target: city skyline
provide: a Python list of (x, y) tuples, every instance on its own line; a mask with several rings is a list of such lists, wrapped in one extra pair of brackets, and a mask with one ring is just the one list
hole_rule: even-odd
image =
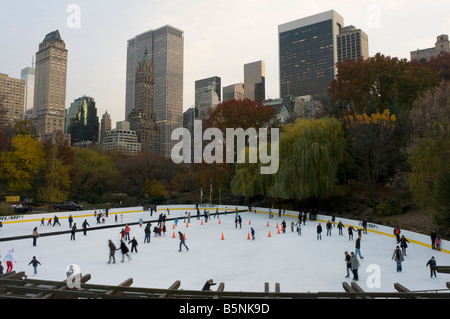
[(419, 1), (398, 1), (394, 3), (387, 1), (342, 1), (337, 3), (329, 1), (317, 1), (310, 3), (293, 3), (287, 0), (273, 1), (194, 1), (190, 2), (176, 1), (137, 1), (133, 2), (101, 1), (90, 2), (84, 1), (69, 2), (50, 0), (44, 3), (28, 1), (3, 1), (0, 16), (2, 30), (9, 30), (0, 36), (5, 45), (0, 54), (0, 72), (19, 79), (22, 69), (31, 65), (32, 59), (43, 36), (58, 29), (70, 53), (68, 63), (66, 109), (76, 97), (85, 95), (95, 97), (100, 117), (107, 111), (111, 116), (114, 128), (116, 122), (124, 120), (126, 76), (126, 41), (140, 33), (166, 25), (171, 25), (184, 31), (185, 38), (183, 111), (194, 105), (195, 81), (214, 76), (222, 77), (222, 88), (243, 81), (243, 65), (254, 61), (263, 60), (266, 65), (266, 98), (279, 98), (278, 25), (333, 9), (345, 18), (346, 25), (353, 25), (367, 33), (369, 38), (369, 57), (377, 53), (409, 60), (410, 51), (427, 48), (434, 43), (436, 36), (450, 33), (450, 20), (447, 14), (450, 5), (446, 2), (439, 0), (427, 4)]

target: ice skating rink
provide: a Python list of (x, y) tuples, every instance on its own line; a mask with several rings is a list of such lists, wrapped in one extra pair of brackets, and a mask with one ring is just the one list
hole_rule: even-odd
[[(227, 215), (214, 216), (215, 208), (209, 210), (212, 214), (207, 223), (203, 216), (197, 219), (195, 210), (190, 210), (192, 216), (189, 224), (183, 219), (187, 210), (170, 207), (170, 216), (164, 208), (151, 216), (148, 211), (141, 211), (117, 213), (111, 211), (104, 224), (98, 224), (92, 212), (77, 213), (74, 221), (80, 231), (84, 219), (90, 224), (87, 235), (77, 231), (75, 240), (70, 240), (70, 233), (56, 233), (69, 230), (67, 217), (72, 213), (59, 213), (61, 226), (47, 226), (47, 219), (55, 214), (45, 215), (45, 226), (40, 226), (41, 215), (30, 215), (34, 221), (3, 221), (3, 227), (0, 231), (0, 239), (31, 234), (35, 226), (41, 235), (37, 240), (37, 246), (33, 247), (31, 238), (0, 242), (1, 261), (6, 272), (5, 256), (9, 249), (14, 249), (14, 271), (24, 271), (31, 278), (62, 281), (66, 279), (66, 271), (70, 264), (78, 266), (83, 274), (92, 274), (89, 283), (96, 284), (118, 285), (129, 278), (133, 278), (133, 287), (167, 288), (177, 280), (181, 281), (181, 289), (201, 289), (208, 278), (217, 283), (224, 282), (226, 291), (264, 291), (264, 283), (269, 282), (270, 290), (274, 291), (275, 283), (279, 283), (282, 292), (343, 292), (342, 281), (352, 282), (352, 275), (347, 279), (343, 252), (355, 250), (356, 232), (352, 241), (348, 239), (347, 228), (351, 223), (355, 228), (359, 226), (359, 221), (343, 220), (345, 227), (343, 236), (339, 236), (337, 227), (332, 229), (331, 236), (326, 235), (325, 221), (319, 215), (315, 221), (307, 220), (299, 235), (296, 231), (292, 232), (290, 226), (292, 221), (296, 222), (297, 212), (286, 212), (286, 216), (279, 216), (277, 211), (272, 219), (264, 212), (241, 212), (242, 224), (236, 227), (234, 209), (229, 209)], [(428, 236), (422, 236), (423, 241), (411, 240), (400, 272), (396, 272), (396, 263), (391, 259), (397, 244), (391, 233), (380, 231), (380, 228), (369, 228), (368, 234), (362, 234), (361, 253), (364, 258), (360, 263), (358, 284), (366, 291), (377, 292), (395, 292), (394, 283), (399, 283), (413, 291), (446, 289), (446, 282), (450, 282), (450, 274), (437, 274), (437, 278), (430, 278), (430, 271), (426, 264), (433, 255), (440, 266), (450, 266), (450, 255), (448, 251), (448, 242), (443, 242), (441, 251), (432, 250), (429, 246)], [(131, 260), (125, 257), (124, 262), (120, 251), (115, 252), (116, 264), (108, 263), (109, 252), (108, 240), (112, 240), (118, 248), (121, 238), (120, 232), (126, 223), (130, 224), (130, 236), (138, 241), (138, 252), (129, 253)], [(155, 237), (153, 231), (159, 213), (165, 213), (168, 219), (179, 217), (177, 227), (173, 219), (166, 222), (167, 232), (160, 237)], [(144, 226), (150, 220), (152, 224), (151, 243), (144, 243)], [(184, 234), (189, 251), (184, 248), (179, 252), (178, 231)], [(29, 263), (34, 255), (40, 263), (37, 274), (33, 274), (33, 268)], [(318, 222), (323, 226), (322, 239), (317, 239), (316, 229)], [(281, 223), (285, 219), (287, 226), (286, 232), (281, 232)], [(255, 240), (248, 239), (252, 227), (255, 232)], [(97, 226), (118, 226), (96, 230)], [(412, 237), (411, 233), (403, 231), (408, 240)], [(141, 219), (145, 222), (141, 228), (137, 223)], [(53, 232), (54, 236), (42, 236)], [(205, 208), (199, 208), (202, 214)]]

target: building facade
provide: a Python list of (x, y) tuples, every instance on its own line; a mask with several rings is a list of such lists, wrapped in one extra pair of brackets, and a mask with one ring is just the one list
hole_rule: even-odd
[(33, 108), (34, 102), (34, 97), (35, 75), (35, 68), (33, 67), (27, 67), (21, 70), (21, 79), (25, 81), (25, 96), (24, 107), (25, 117), (31, 117), (32, 115)]
[(357, 61), (361, 59), (367, 59), (369, 55), (368, 37), (366, 33), (361, 30), (353, 26), (347, 26), (342, 28), (337, 36), (337, 61), (342, 63), (349, 60)]
[(171, 134), (174, 129), (182, 127), (183, 103), (183, 79), (184, 57), (184, 32), (170, 25), (166, 25), (158, 29), (148, 31), (128, 40), (127, 53), (126, 96), (126, 102), (125, 119), (132, 112), (135, 107), (135, 76), (138, 62), (141, 60), (147, 48), (150, 61), (153, 67), (155, 74), (154, 84), (155, 88), (154, 103), (154, 109), (156, 116), (156, 120), (161, 126), (161, 131), (160, 154), (164, 157), (170, 157), (172, 148), (177, 142), (171, 140)]
[(138, 137), (136, 131), (130, 130), (130, 122), (126, 121), (117, 122), (116, 129), (109, 130), (105, 132), (105, 136), (102, 143), (103, 147), (108, 150), (114, 150), (126, 155), (135, 155), (141, 151), (141, 145), (138, 140)]
[(67, 133), (70, 134), (71, 140), (71, 144), (74, 145), (78, 143), (87, 142), (91, 142), (93, 145), (99, 141), (99, 119), (97, 115), (97, 111), (95, 101), (92, 97), (83, 96), (75, 100), (71, 105), (69, 109), (74, 111), (68, 112), (76, 115), (70, 119), (70, 123), (67, 129)]
[(257, 62), (248, 63), (244, 65), (244, 97), (253, 101), (261, 101), (265, 100), (265, 61), (255, 61)]
[(67, 67), (68, 51), (64, 42), (62, 39), (58, 30), (57, 30), (46, 35), (43, 41), (39, 46), (39, 50), (36, 54), (36, 64), (35, 83), (34, 98), (33, 121), (38, 134), (42, 136), (50, 135), (58, 130), (65, 131), (65, 113), (66, 91)]
[(421, 60), (423, 59), (428, 60), (432, 58), (437, 57), (441, 52), (445, 52), (450, 53), (450, 45), (449, 36), (445, 34), (443, 34), (438, 36), (434, 47), (425, 49), (419, 49), (410, 52), (411, 58), (411, 60)]
[(100, 136), (99, 138), (101, 143), (103, 143), (103, 140), (105, 136), (106, 132), (112, 129), (112, 122), (110, 114), (106, 111), (103, 115), (100, 124)]
[(161, 124), (156, 119), (156, 114), (154, 109), (155, 89), (155, 73), (149, 58), (148, 50), (145, 50), (142, 60), (138, 64), (135, 75), (135, 102), (133, 111), (129, 114), (128, 119), (131, 129), (137, 132), (138, 139), (141, 144), (141, 150), (150, 153), (161, 154)]
[(195, 84), (195, 107), (199, 108), (198, 107), (200, 102), (201, 97), (206, 93), (209, 94), (212, 89), (216, 94), (220, 103), (221, 99), (222, 101), (221, 94), (221, 78), (217, 76), (213, 76), (215, 77), (212, 77), (196, 81)]
[(302, 96), (307, 95), (318, 96), (328, 94), (328, 90), (330, 83), (334, 80), (337, 73), (336, 65), (337, 59), (337, 36), (340, 30), (344, 25), (344, 19), (334, 10), (325, 12), (290, 22), (278, 26), (279, 48), (280, 98), (287, 95)]
[(223, 102), (226, 102), (230, 100), (243, 100), (244, 98), (244, 83), (238, 83), (236, 84), (230, 85), (223, 88)]
[(1, 118), (0, 121), (3, 125), (9, 125), (11, 126), (20, 121), (24, 119), (25, 88), (25, 81), (18, 79), (10, 77), (8, 75), (0, 73), (0, 105), (5, 109), (1, 112), (4, 112), (4, 118)]

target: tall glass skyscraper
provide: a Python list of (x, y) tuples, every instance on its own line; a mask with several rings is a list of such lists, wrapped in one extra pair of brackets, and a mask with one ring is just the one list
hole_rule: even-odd
[(309, 95), (316, 96), (328, 94), (328, 88), (330, 84), (335, 78), (337, 72), (336, 68), (337, 58), (337, 36), (340, 30), (344, 25), (344, 19), (337, 13), (333, 10), (325, 12), (283, 24), (278, 26), (279, 40), (280, 90), (280, 97), (291, 95), (298, 96)]
[(148, 31), (128, 40), (127, 53), (126, 96), (126, 101), (125, 120), (135, 107), (135, 74), (138, 64), (142, 59), (146, 50), (155, 73), (154, 84), (155, 89), (154, 100), (154, 111), (156, 115), (156, 120), (161, 126), (161, 140), (160, 151), (162, 156), (167, 157), (171, 156), (171, 150), (177, 141), (171, 141), (171, 133), (175, 128), (179, 128), (183, 126), (182, 115), (183, 117), (183, 77), (184, 55), (184, 32), (170, 25), (166, 25), (158, 29)]

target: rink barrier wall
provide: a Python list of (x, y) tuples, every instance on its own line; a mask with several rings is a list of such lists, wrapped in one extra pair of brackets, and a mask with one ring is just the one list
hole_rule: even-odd
[[(94, 210), (74, 211), (60, 212), (56, 212), (37, 214), (27, 214), (11, 216), (0, 216), (0, 221), (4, 224), (24, 223), (29, 222), (40, 222), (43, 217), (45, 221), (48, 221), (50, 218), (53, 219), (55, 215), (61, 220), (68, 219), (71, 214), (74, 220), (78, 218), (85, 218), (94, 216), (94, 212), (101, 213), (105, 212), (105, 209), (92, 209)], [(144, 211), (143, 207), (127, 207), (125, 208), (112, 208), (108, 210), (108, 215), (124, 214), (131, 213), (143, 212)]]

